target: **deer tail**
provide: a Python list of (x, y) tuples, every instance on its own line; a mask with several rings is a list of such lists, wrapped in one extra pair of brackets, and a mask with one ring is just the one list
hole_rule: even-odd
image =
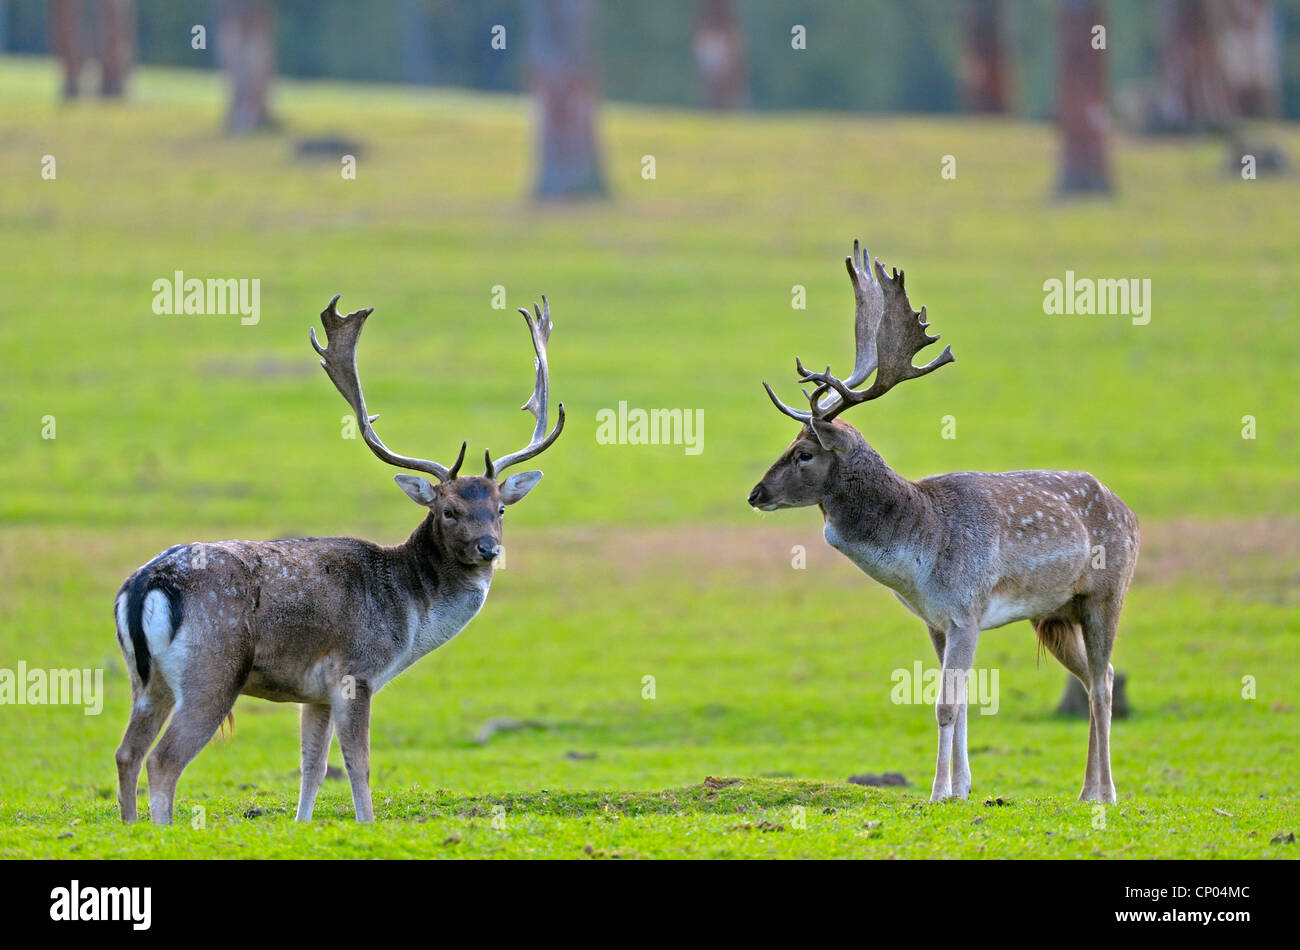
[(1061, 616), (1051, 616), (1035, 620), (1034, 625), (1037, 636), (1038, 645), (1037, 652), (1037, 660), (1040, 664), (1044, 647), (1055, 656), (1059, 656), (1067, 641), (1074, 636), (1074, 624), (1066, 618)]

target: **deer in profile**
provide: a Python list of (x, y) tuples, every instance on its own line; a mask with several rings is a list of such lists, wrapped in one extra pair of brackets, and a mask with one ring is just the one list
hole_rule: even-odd
[(234, 540), (173, 546), (127, 577), (115, 601), (117, 637), (133, 686), (130, 721), (116, 755), (121, 819), (129, 823), (137, 817), (136, 789), (143, 760), (170, 715), (170, 722), (148, 758), (150, 816), (155, 824), (171, 823), (176, 786), (184, 769), (215, 733), (241, 694), (301, 705), (301, 781), (296, 820), (309, 821), (325, 771), (332, 734), (337, 732), (358, 821), (374, 819), (368, 776), (371, 697), (406, 668), (459, 633), (483, 607), (502, 542), (502, 518), (507, 507), (521, 500), (541, 479), (542, 471), (528, 471), (501, 478), (505, 471), (540, 454), (557, 440), (565, 422), (562, 402), (554, 429), (548, 434), (549, 375), (547, 348), (552, 326), (548, 301), (524, 314), (535, 354), (535, 385), (525, 408), (536, 418), (531, 440), (525, 448), (495, 459), (486, 451), (484, 475), (460, 475), (466, 443), (452, 466), (390, 452), (375, 432), (358, 377), (355, 349), (371, 307), (340, 317), (335, 296), (321, 315), (328, 345), (309, 335), (327, 374), (352, 409), (365, 444), (382, 462), (423, 475), (399, 474), (394, 478), (409, 497), (428, 512), (404, 544), (388, 547), (353, 538), (311, 538), (270, 541)]
[(824, 538), (869, 576), (891, 589), (906, 608), (923, 620), (942, 669), (937, 703), (938, 751), (931, 800), (968, 796), (971, 786), (967, 741), (967, 682), (981, 631), (1029, 619), (1041, 643), (1088, 691), (1090, 712), (1088, 755), (1080, 801), (1116, 802), (1109, 753), (1113, 674), (1110, 661), (1123, 601), (1135, 567), (1139, 545), (1138, 522), (1132, 511), (1091, 473), (1066, 471), (960, 472), (910, 480), (893, 471), (857, 430), (838, 416), (849, 408), (878, 398), (903, 381), (925, 376), (954, 360), (949, 347), (924, 367), (913, 366), (913, 356), (939, 338), (928, 334), (925, 308), (913, 312), (904, 288), (904, 272), (894, 269), (890, 275), (856, 244), (846, 263), (855, 294), (856, 363), (848, 380), (795, 365), (810, 408), (796, 409), (780, 401), (766, 381), (763, 385), (776, 408), (801, 424), (801, 431), (748, 495), (749, 505), (763, 511), (818, 505), (824, 518)]

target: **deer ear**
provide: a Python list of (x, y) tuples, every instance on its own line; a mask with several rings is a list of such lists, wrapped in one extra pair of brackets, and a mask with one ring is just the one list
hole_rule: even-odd
[(509, 476), (501, 485), (501, 492), (502, 502), (507, 505), (514, 504), (523, 498), (541, 479), (544, 474), (540, 471), (529, 471)]
[(436, 501), (436, 491), (429, 481), (421, 477), (403, 474), (398, 474), (393, 477), (397, 483), (412, 500), (421, 505), (427, 507), (431, 506)]
[(839, 454), (846, 454), (852, 448), (852, 439), (844, 428), (812, 418), (808, 423), (812, 433), (824, 450)]

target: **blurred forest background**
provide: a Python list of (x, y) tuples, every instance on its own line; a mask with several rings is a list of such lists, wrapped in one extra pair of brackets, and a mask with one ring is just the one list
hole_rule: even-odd
[[(731, 23), (744, 47), (743, 101), (757, 109), (856, 109), (876, 111), (951, 112), (963, 108), (963, 44), (974, 41), (973, 31), (953, 29), (959, 6), (1006, 7), (1005, 55), (1014, 80), (1014, 106), (1025, 115), (1042, 118), (1053, 113), (1053, 38), (1058, 0), (1024, 0), (963, 4), (956, 0), (881, 0), (854, 3), (828, 2), (668, 0), (655, 4), (594, 3), (596, 58), (604, 91), (613, 99), (682, 105), (702, 100), (695, 57), (708, 55), (693, 42), (707, 23)], [(360, 4), (346, 0), (287, 0), (244, 3), (215, 0), (145, 1), (134, 5), (136, 58), (142, 63), (213, 68), (218, 64), (214, 44), (200, 57), (189, 46), (190, 27), (242, 6), (267, 8), (275, 34), (276, 69), (284, 75), (435, 84), (518, 91), (529, 81), (518, 58), (500, 56), (488, 43), (493, 26), (504, 25), (508, 35), (522, 26), (529, 0), (389, 0)], [(1104, 9), (1110, 29), (1127, 37), (1112, 64), (1117, 89), (1140, 89), (1154, 78), (1162, 44), (1161, 1), (1111, 0)], [(1281, 102), (1288, 117), (1300, 117), (1300, 0), (1258, 3), (1234, 5), (1265, 8), (1279, 41)], [(0, 0), (0, 51), (43, 54), (53, 48), (48, 19), (58, 0)], [(773, 55), (789, 48), (791, 25), (798, 23), (817, 36), (818, 68), (805, 71), (795, 59)]]
[[(1205, 44), (1216, 42), (1226, 72), (1243, 71), (1233, 60), (1249, 59), (1271, 87), (1262, 106), (1294, 119), (1300, 115), (1300, 0), (1121, 0), (1074, 4), (1051, 0), (872, 0), (850, 3), (821, 0), (671, 0), (650, 4), (532, 0), (374, 0), (368, 3), (334, 0), (0, 0), (0, 52), (45, 54), (60, 49), (59, 30), (71, 37), (75, 10), (82, 13), (81, 57), (92, 58), (97, 36), (117, 31), (127, 35), (114, 45), (122, 71), (131, 63), (218, 68), (221, 44), (209, 41), (203, 50), (192, 49), (191, 30), (195, 24), (250, 22), (225, 36), (273, 34), (274, 70), (282, 75), (461, 86), (484, 90), (522, 91), (529, 83), (527, 64), (491, 43), (494, 27), (505, 27), (505, 43), (525, 35), (528, 19), (547, 16), (546, 7), (590, 8), (593, 67), (605, 96), (619, 100), (666, 104), (742, 105), (758, 109), (827, 109), (950, 113), (974, 106), (1044, 119), (1055, 113), (1056, 35), (1063, 5), (1086, 8), (1123, 41), (1112, 43), (1111, 76), (1116, 99), (1136, 110), (1157, 85), (1204, 74)], [(786, 55), (796, 23), (818, 44), (814, 68)], [(992, 81), (993, 99), (978, 89)], [(1214, 100), (1213, 87), (1200, 93)]]
[[(272, 94), (275, 75), (449, 86), (513, 92), (530, 86), (538, 99), (536, 194), (541, 199), (605, 194), (598, 121), (600, 98), (724, 109), (1006, 114), (1057, 120), (1062, 136), (1057, 192), (1110, 192), (1109, 139), (1113, 122), (1149, 134), (1223, 133), (1228, 143), (1227, 170), (1249, 162), (1250, 174), (1289, 169), (1289, 159), (1273, 145), (1243, 135), (1243, 121), (1300, 116), (1300, 0), (1161, 0), (1152, 3), (1091, 0), (882, 0), (857, 4), (771, 0), (682, 0), (650, 5), (568, 0), (490, 0), (478, 4), (437, 0), (380, 0), (362, 5), (332, 0), (182, 0), (168, 4), (127, 0), (0, 0), (0, 51), (58, 56), (65, 99), (92, 89), (104, 98), (124, 96), (134, 62), (224, 70), (230, 83), (226, 127), (236, 134), (276, 125)], [(811, 59), (783, 54), (804, 49), (815, 36), (818, 54)], [(522, 36), (527, 55), (505, 55)]]
[[(0, 713), (1, 856), (747, 855), (925, 857), (1294, 857), (1300, 723), (1300, 430), (1293, 377), (1300, 358), (1300, 176), (1300, 0), (861, 0), (510, 1), (0, 0), (0, 347), (0, 667), (104, 669), (105, 715), (32, 705)], [(571, 420), (536, 496), (508, 515), (510, 562), (470, 631), (387, 687), (373, 724), (377, 825), (354, 830), (346, 782), (327, 782), (316, 814), (333, 829), (292, 823), (299, 735), (292, 706), (241, 700), (239, 737), (212, 743), (184, 775), (185, 808), (203, 806), (212, 831), (118, 823), (113, 754), (131, 697), (110, 614), (120, 580), (152, 554), (182, 540), (344, 534), (397, 542), (418, 519), (382, 464), (351, 439), (306, 335), (329, 296), (377, 309), (361, 368), (388, 444), (421, 455), (506, 447), (526, 436), (531, 359), (515, 312), (545, 291), (557, 317), (551, 370)], [(842, 262), (856, 237), (906, 277), (959, 363), (853, 420), (899, 473), (1087, 467), (1142, 518), (1142, 554), (1116, 650), (1133, 711), (1115, 727), (1115, 772), (1124, 800), (1102, 828), (1073, 798), (1088, 739), (1084, 722), (1054, 715), (1066, 678), (1023, 624), (981, 640), (980, 664), (1002, 672), (999, 721), (971, 724), (978, 798), (935, 808), (918, 799), (934, 762), (934, 713), (891, 700), (892, 672), (934, 660), (923, 626), (823, 541), (816, 511), (758, 516), (744, 498), (796, 428), (768, 405), (760, 380), (797, 399), (792, 357), (840, 362), (849, 356), (850, 298)], [(706, 450), (597, 441), (598, 412), (621, 404), (707, 411)], [(154, 283), (176, 273), (259, 280), (261, 318), (154, 312)], [(1070, 274), (1151, 282), (1155, 316), (1048, 313), (1043, 283)], [(845, 777), (898, 771), (914, 785), (863, 790)], [(505, 832), (478, 818), (501, 804), (511, 815)], [(743, 785), (701, 786), (705, 776), (743, 777)], [(790, 828), (792, 806), (807, 807), (807, 829)]]

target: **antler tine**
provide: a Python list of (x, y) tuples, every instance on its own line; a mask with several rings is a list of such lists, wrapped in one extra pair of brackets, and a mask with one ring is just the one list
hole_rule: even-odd
[(774, 406), (780, 411), (786, 415), (800, 422), (807, 424), (812, 418), (812, 411), (797, 410), (791, 407), (782, 402), (775, 394), (770, 385), (764, 380), (762, 384)]
[[(816, 373), (805, 370), (800, 366), (800, 383), (816, 382), (818, 386), (810, 396), (805, 389), (804, 394), (809, 398), (811, 404), (818, 409), (818, 418), (826, 418), (823, 413), (842, 403), (852, 404), (857, 398), (858, 394), (849, 389), (849, 383), (842, 381), (831, 375), (829, 364), (824, 372)], [(840, 402), (827, 407), (820, 406), (820, 398), (833, 390), (840, 398)]]
[(365, 308), (340, 317), (336, 306), (341, 295), (336, 293), (320, 316), (327, 340), (325, 347), (318, 342), (314, 326), (310, 331), (310, 342), (321, 357), (321, 364), (331, 380), (353, 410), (364, 441), (378, 458), (391, 465), (428, 474), (443, 482), (455, 478), (467, 448), (463, 442), (456, 464), (450, 470), (433, 461), (400, 455), (388, 449), (373, 430), (372, 423), (380, 417), (368, 412), (357, 369), (357, 346), (366, 318), (373, 312), (373, 308)]
[(846, 384), (850, 388), (861, 385), (877, 367), (877, 337), (884, 313), (885, 305), (883, 289), (872, 273), (870, 253), (863, 247), (859, 256), (859, 243), (855, 238), (854, 247), (854, 266), (848, 267), (855, 294), (855, 363), (853, 372)]
[(555, 429), (547, 436), (549, 397), (548, 341), (553, 327), (547, 297), (543, 295), (540, 309), (534, 302), (532, 315), (525, 308), (518, 308), (527, 324), (535, 353), (535, 383), (533, 393), (521, 408), (532, 413), (536, 422), (530, 442), (525, 448), (495, 460), (487, 456), (487, 477), (498, 477), (506, 468), (537, 456), (552, 444), (562, 431), (565, 420), (565, 411), (563, 403), (558, 404)]
[(451, 480), (456, 478), (464, 459), (467, 447), (467, 441), (463, 441), (457, 458), (455, 462), (448, 471), (447, 476), (447, 480)]

